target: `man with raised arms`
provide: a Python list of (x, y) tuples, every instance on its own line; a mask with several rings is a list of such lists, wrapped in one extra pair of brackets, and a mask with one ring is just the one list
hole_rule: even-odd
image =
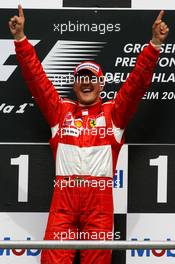
[[(121, 87), (115, 99), (104, 103), (100, 98), (100, 93), (103, 88), (102, 82), (103, 74), (100, 65), (92, 61), (84, 62), (75, 67), (74, 75), (75, 79), (73, 88), (77, 97), (77, 101), (73, 101), (61, 98), (55, 89), (52, 83), (47, 77), (33, 47), (29, 42), (24, 32), (24, 27), (25, 17), (21, 6), (19, 5), (19, 14), (11, 18), (9, 22), (10, 30), (15, 40), (16, 54), (25, 80), (35, 100), (45, 117), (52, 131), (52, 136), (50, 143), (54, 155), (56, 170), (56, 181), (46, 230), (44, 240), (65, 239), (78, 239), (78, 233), (84, 234), (83, 239), (102, 239), (109, 240), (113, 238), (113, 213), (112, 180), (115, 170), (119, 152), (124, 142), (124, 133), (129, 121), (135, 112), (138, 105), (151, 83), (152, 76), (158, 59), (160, 46), (166, 38), (169, 30), (166, 24), (162, 20), (165, 11), (160, 12), (152, 27), (152, 39), (139, 55), (135, 66), (127, 80)], [(75, 256), (75, 250), (43, 250), (41, 257), (41, 264), (72, 264)], [(111, 250), (81, 250), (80, 255), (81, 264), (107, 264), (111, 263)], [(94, 129), (98, 132), (102, 127), (106, 132), (103, 138), (99, 133), (91, 133)], [(105, 188), (99, 188), (101, 179), (106, 182)], [(88, 76), (88, 80), (82, 80), (81, 76)], [(96, 82), (91, 82), (94, 77), (98, 78)], [(85, 181), (89, 181), (89, 184), (80, 184)], [(97, 183), (95, 186), (91, 184), (92, 181)], [(63, 182), (65, 187), (59, 188)], [(74, 184), (69, 185), (73, 180)], [(101, 233), (106, 234), (101, 237)], [(113, 132), (108, 133), (109, 129)]]

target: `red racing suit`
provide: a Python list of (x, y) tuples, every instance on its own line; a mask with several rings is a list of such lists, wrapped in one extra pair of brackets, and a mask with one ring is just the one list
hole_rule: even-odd
[[(54, 155), (56, 170), (56, 178), (54, 191), (46, 230), (44, 239), (54, 240), (55, 239), (112, 239), (113, 219), (112, 178), (115, 170), (119, 152), (124, 141), (123, 134), (128, 122), (135, 112), (138, 105), (141, 99), (150, 85), (159, 54), (159, 51), (154, 48), (151, 44), (144, 48), (137, 59), (136, 65), (126, 81), (120, 89), (115, 99), (102, 104), (101, 100), (92, 106), (84, 107), (80, 106), (78, 102), (60, 98), (52, 83), (47, 77), (37, 56), (33, 47), (26, 39), (15, 43), (17, 58), (21, 67), (22, 73), (33, 96), (41, 111), (44, 115), (52, 131), (52, 136), (50, 143)], [(72, 264), (75, 254), (75, 250), (42, 250), (41, 264)], [(80, 255), (81, 263), (95, 264), (99, 263), (108, 264), (111, 262), (111, 250), (81, 250)], [(106, 183), (105, 188), (99, 188), (102, 181)], [(84, 236), (80, 238), (80, 233)]]

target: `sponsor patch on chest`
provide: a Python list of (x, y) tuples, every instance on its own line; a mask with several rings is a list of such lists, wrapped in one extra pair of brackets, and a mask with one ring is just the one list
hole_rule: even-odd
[(99, 128), (100, 127), (106, 127), (106, 122), (104, 114), (102, 112), (100, 115), (96, 116), (91, 116), (85, 119), (84, 121), (83, 117), (77, 118), (75, 118), (71, 112), (68, 112), (65, 117), (63, 123), (62, 128), (60, 129), (64, 130), (63, 136), (64, 135), (66, 135), (78, 137), (81, 133), (83, 130)]

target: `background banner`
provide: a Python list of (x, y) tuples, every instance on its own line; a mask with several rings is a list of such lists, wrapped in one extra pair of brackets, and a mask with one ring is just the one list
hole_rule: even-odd
[[(112, 99), (123, 83), (135, 64), (136, 58), (145, 44), (149, 42), (151, 38), (151, 26), (158, 13), (157, 11), (141, 11), (81, 10), (25, 10), (26, 20), (26, 35), (35, 47), (38, 55), (48, 76), (53, 82), (60, 95), (73, 98), (72, 84), (68, 84), (67, 78), (72, 72), (75, 66), (82, 61), (89, 59), (94, 60), (101, 64), (104, 72), (107, 79), (105, 88), (101, 95), (104, 101)], [(20, 72), (14, 53), (14, 48), (7, 24), (8, 19), (15, 14), (14, 10), (0, 10), (1, 22), (2, 26), (0, 30), (1, 39), (0, 45), (3, 49), (3, 54), (0, 58), (0, 86), (1, 141), (11, 141), (11, 133), (8, 133), (9, 127), (13, 127), (13, 137), (16, 141), (47, 142), (50, 136), (48, 128), (46, 124), (34, 103), (27, 89)], [(175, 61), (174, 54), (175, 48), (173, 30), (171, 30), (167, 42), (161, 47), (161, 54), (156, 71), (153, 77), (151, 88), (145, 95), (140, 105), (139, 110), (134, 117), (127, 130), (126, 143), (175, 143), (174, 135), (175, 131), (174, 118), (172, 114), (174, 108), (175, 96), (174, 86), (175, 80)], [(174, 15), (173, 11), (166, 11), (165, 19), (169, 26), (173, 29), (174, 21)], [(132, 25), (138, 25), (136, 30)]]

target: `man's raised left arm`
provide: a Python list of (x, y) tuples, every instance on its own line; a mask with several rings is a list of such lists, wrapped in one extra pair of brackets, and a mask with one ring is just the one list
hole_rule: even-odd
[(169, 30), (168, 26), (162, 20), (165, 11), (161, 11), (155, 21), (152, 27), (152, 38), (148, 46), (144, 48), (142, 52), (138, 56), (136, 64), (126, 81), (122, 86), (113, 102), (114, 106), (113, 107), (112, 115), (114, 124), (117, 128), (125, 129), (129, 121), (132, 117), (136, 110), (139, 103), (144, 95), (151, 84), (153, 74), (156, 66), (160, 51), (160, 47), (167, 37)]

